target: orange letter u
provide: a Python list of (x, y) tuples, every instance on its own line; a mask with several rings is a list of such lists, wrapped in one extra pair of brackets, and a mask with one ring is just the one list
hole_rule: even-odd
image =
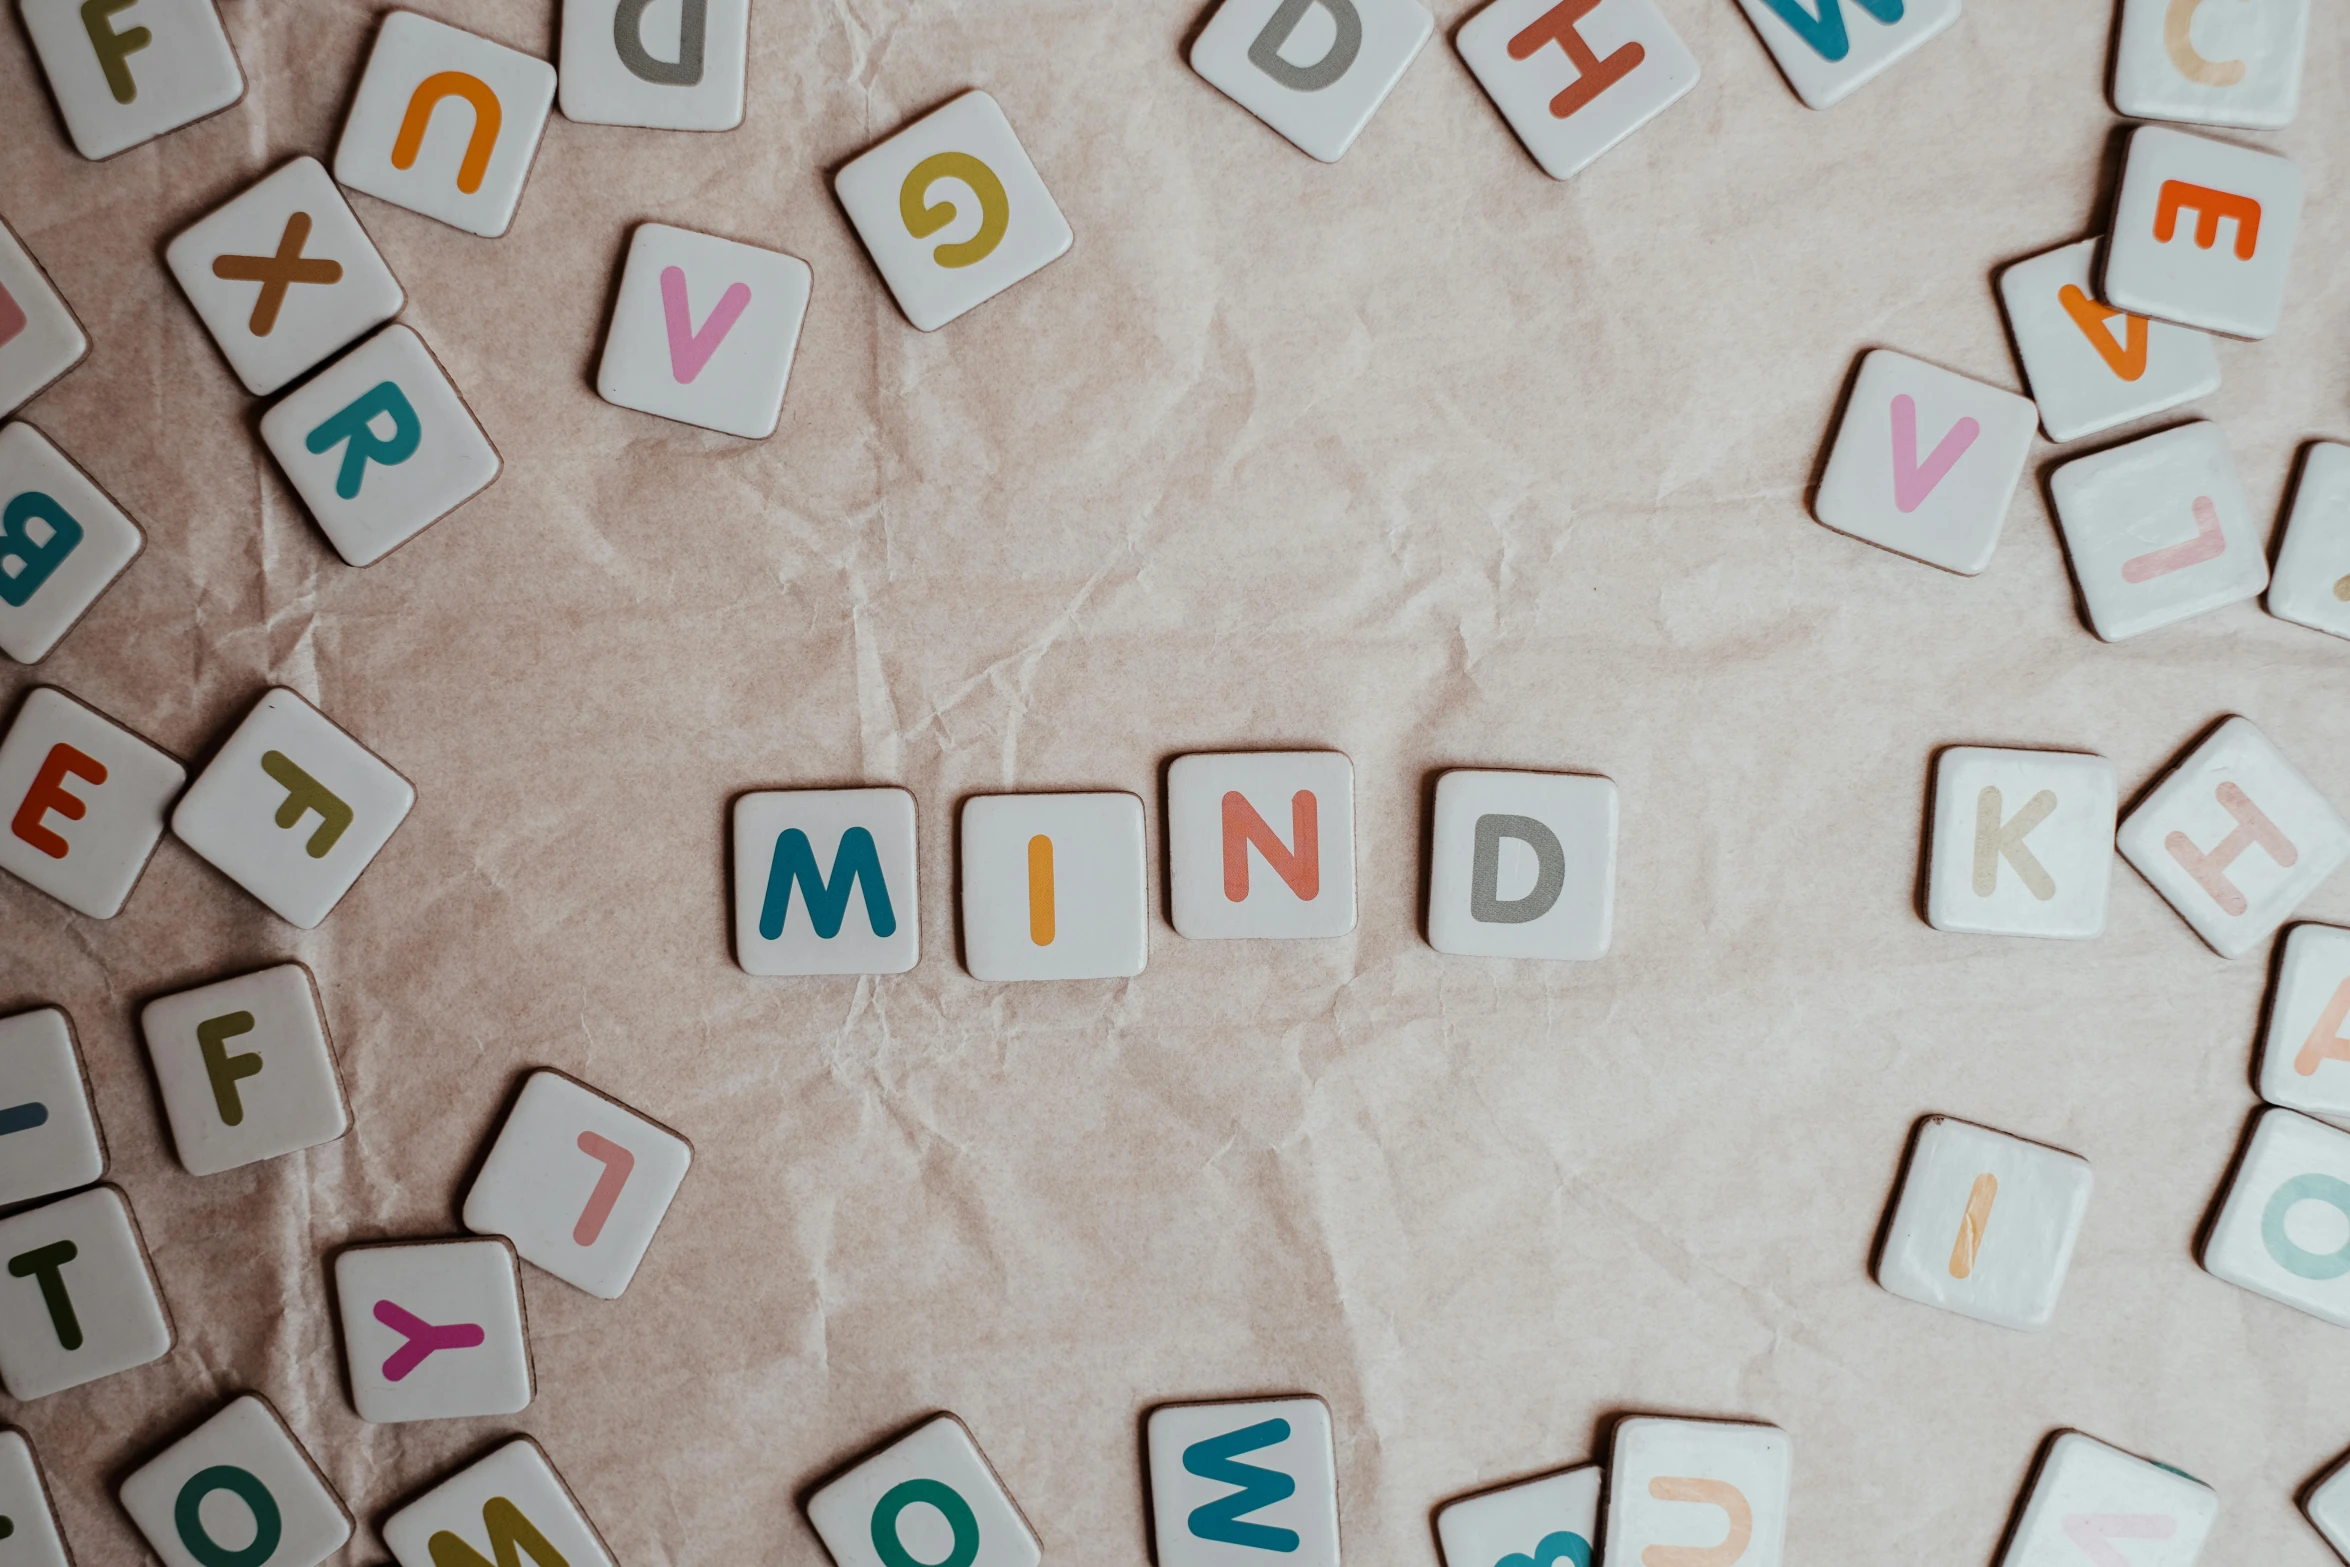
[(502, 107), (495, 92), (478, 78), (460, 71), (443, 71), (425, 79), (412, 96), (393, 147), (390, 160), (395, 168), (404, 170), (414, 166), (434, 110), (445, 97), (462, 97), (474, 110), (473, 129), (457, 174), (458, 190), (471, 195), (480, 189), (502, 125)]

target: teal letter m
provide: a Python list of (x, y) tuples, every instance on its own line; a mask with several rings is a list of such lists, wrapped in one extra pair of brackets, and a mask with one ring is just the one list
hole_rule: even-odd
[[(1766, 4), (1818, 54), (1829, 63), (1843, 60), (1850, 52), (1850, 42), (1840, 0), (1816, 0), (1819, 8), (1817, 16), (1807, 9), (1806, 0), (1765, 0)], [(1903, 20), (1906, 0), (1854, 0), (1881, 23), (1890, 26)]]
[(1296, 1481), (1289, 1474), (1235, 1461), (1240, 1455), (1282, 1443), (1291, 1436), (1291, 1428), (1287, 1420), (1275, 1419), (1194, 1443), (1183, 1452), (1182, 1464), (1187, 1473), (1240, 1489), (1191, 1511), (1186, 1523), (1196, 1538), (1273, 1552), (1294, 1553), (1300, 1548), (1300, 1536), (1289, 1529), (1245, 1521), (1245, 1515), (1288, 1499), (1296, 1490)]
[(777, 838), (758, 927), (761, 938), (772, 941), (782, 937), (793, 886), (798, 886), (817, 937), (828, 940), (839, 935), (853, 885), (861, 884), (872, 934), (884, 938), (894, 935), (896, 923), (874, 839), (867, 828), (859, 826), (845, 830), (838, 846), (829, 883), (822, 877), (808, 836), (800, 828), (787, 829)]

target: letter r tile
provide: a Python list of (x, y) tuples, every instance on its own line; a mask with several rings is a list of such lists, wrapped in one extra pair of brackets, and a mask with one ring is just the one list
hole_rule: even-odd
[(1614, 783), (1605, 777), (1508, 771), (1460, 770), (1443, 773), (1437, 784), (1428, 907), (1428, 938), (1438, 952), (1473, 956), (1589, 960), (1604, 956), (1610, 944), (1617, 849), (1618, 794)]
[(1434, 28), (1433, 16), (1414, 0), (1223, 0), (1192, 46), (1189, 62), (1197, 73), (1302, 150), (1322, 162), (1336, 162), (1354, 142), (1425, 45)]

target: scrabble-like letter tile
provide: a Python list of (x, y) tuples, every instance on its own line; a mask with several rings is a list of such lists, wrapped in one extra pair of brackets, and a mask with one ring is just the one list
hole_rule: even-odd
[(2117, 642), (2258, 596), (2269, 580), (2265, 551), (2225, 435), (2215, 423), (2201, 420), (2065, 463), (2053, 476), (2051, 487), (2068, 554), (2097, 636)]
[(2298, 165), (2286, 158), (2167, 128), (2146, 126), (2132, 133), (2102, 276), (2104, 300), (2124, 310), (2244, 338), (2265, 338), (2278, 327), (2303, 199), (2303, 175)]
[(805, 1506), (811, 1523), (837, 1567), (905, 1567), (905, 1563), (960, 1563), (970, 1567), (1037, 1567), (1042, 1558), (1040, 1544), (965, 1426), (952, 1414), (940, 1414), (851, 1467), (813, 1493)]
[(22, 1433), (11, 1428), (0, 1428), (0, 1512), (12, 1525), (3, 1536), (6, 1567), (73, 1567), (50, 1496), (30, 1445)]
[(2000, 275), (2000, 296), (2048, 439), (2068, 442), (2193, 401), (2217, 390), (2222, 380), (2215, 346), (2207, 333), (2117, 310), (2092, 297), (2091, 271), (2098, 242), (2092, 238), (2012, 264)]
[(2203, 1264), (2212, 1275), (2335, 1324), (2350, 1327), (2350, 1133), (2289, 1110), (2263, 1109), (2204, 1249)]
[(352, 1533), (351, 1519), (337, 1496), (270, 1403), (248, 1392), (233, 1399), (209, 1419), (132, 1473), (119, 1487), (120, 1501), (165, 1567), (315, 1567), (342, 1548)]
[(269, 410), (260, 423), (263, 440), (338, 554), (354, 567), (372, 564), (486, 489), (501, 471), (501, 458), (438, 361), (413, 329), (396, 323), (379, 333)]
[(2350, 928), (2304, 923), (2288, 930), (2262, 1044), (2259, 1089), (2264, 1100), (2342, 1124), (2350, 1124)]
[(1455, 47), (1525, 147), (1547, 174), (1560, 181), (1572, 177), (1690, 91), (1701, 76), (1698, 62), (1651, 0), (1493, 0), (1456, 31)]
[(164, 252), (172, 272), (239, 379), (254, 394), (270, 394), (401, 311), (405, 294), (321, 163), (305, 155), (285, 165), (174, 238)]
[(1414, 0), (1223, 0), (1191, 48), (1190, 64), (1200, 75), (1306, 153), (1323, 162), (1336, 162), (1353, 143), (1434, 32), (1434, 17)]
[(2339, 1557), (2350, 1563), (2350, 1454), (2345, 1454), (2306, 1496), (2302, 1503), (2306, 1516)]
[(2120, 852), (2221, 956), (2236, 959), (2267, 939), (2350, 854), (2350, 825), (2255, 725), (2241, 717), (2230, 717), (2182, 761), (2124, 820), (2116, 838)]
[(557, 71), (548, 62), (412, 12), (394, 10), (384, 17), (335, 152), (334, 175), (341, 184), (487, 238), (502, 235), (509, 227), (529, 172), (557, 86)]
[(1613, 1445), (1603, 1559), (1610, 1563), (1676, 1561), (1705, 1554), (1746, 1567), (1782, 1567), (1791, 1475), (1791, 1445), (1784, 1430), (1764, 1424), (1640, 1417), (1620, 1421)]
[(1256, 937), (1301, 938), (1345, 935), (1356, 925), (1353, 850), (1353, 776), (1350, 758), (1335, 751), (1253, 753), (1203, 753), (1179, 757), (1170, 766), (1167, 788), (1173, 923), (1180, 934), (1194, 939)]
[(61, 1008), (47, 1007), (0, 1019), (0, 1205), (13, 1205), (93, 1183), (104, 1174), (107, 1154), (91, 1103), (86, 1076), (70, 1021)]
[(0, 810), (9, 825), (0, 836), (0, 867), (87, 916), (109, 919), (119, 912), (161, 837), (167, 809), (187, 779), (179, 761), (55, 688), (37, 687), (28, 693), (0, 749)]
[(88, 351), (88, 340), (76, 317), (12, 229), (0, 221), (0, 416), (13, 411), (78, 364)]
[(2175, 1469), (2133, 1456), (2077, 1432), (2064, 1432), (2054, 1440), (2036, 1472), (2028, 1502), (2001, 1557), (1999, 1567), (2106, 1567), (2118, 1561), (2129, 1567), (2193, 1567), (2217, 1516), (2218, 1499), (2208, 1487)]
[(2321, 441), (2310, 446), (2295, 492), (2286, 532), (2265, 604), (2272, 615), (2340, 637), (2350, 638), (2350, 446)]
[(1540, 1563), (1544, 1567), (1589, 1567), (1596, 1550), (1602, 1471), (1597, 1465), (1585, 1465), (1459, 1499), (1440, 1508), (1435, 1516), (1443, 1567), (1516, 1567), (1522, 1562)]
[(143, 533), (103, 490), (34, 427), (20, 422), (0, 427), (0, 652), (23, 664), (37, 663), (71, 629), (144, 547)]
[(463, 1203), (463, 1223), (477, 1234), (506, 1236), (523, 1258), (599, 1298), (618, 1299), (632, 1279), (691, 1164), (692, 1146), (674, 1132), (562, 1073), (541, 1069), (528, 1078)]
[(908, 320), (921, 331), (935, 330), (1032, 275), (1064, 254), (1072, 243), (1071, 230), (998, 103), (988, 93), (971, 90), (848, 163), (835, 176), (835, 192)]
[(20, 0), (24, 19), (72, 141), (86, 159), (104, 159), (231, 107), (244, 96), (245, 80), (212, 0)]
[(288, 963), (153, 1000), (141, 1012), (141, 1024), (182, 1165), (193, 1175), (216, 1173), (332, 1141), (348, 1131), (350, 1118), (313, 977), (304, 964)]
[(2310, 10), (2309, 0), (2123, 0), (2113, 80), (2115, 106), (2124, 116), (2260, 129), (2278, 129), (2290, 124), (2297, 113)]
[(1962, 1121), (1932, 1116), (1922, 1123), (1900, 1188), (1877, 1273), (1879, 1283), (1892, 1294), (2002, 1326), (2020, 1329), (2041, 1329), (2052, 1319), (2093, 1188), (2092, 1167), (2076, 1155)]
[(1618, 790), (1604, 777), (1512, 771), (1457, 770), (1444, 773), (1437, 785), (1428, 908), (1428, 940), (1437, 951), (1459, 955), (1587, 960), (1603, 957), (1610, 943), (1617, 846)]
[(349, 1384), (360, 1418), (377, 1423), (516, 1413), (529, 1405), (534, 1389), (515, 1251), (505, 1240), (492, 1237), (351, 1247), (336, 1255), (333, 1265)]
[(0, 1221), (0, 1384), (13, 1399), (32, 1400), (149, 1363), (169, 1352), (174, 1334), (127, 1203), (115, 1187), (101, 1185)]
[(265, 694), (203, 771), (172, 814), (171, 831), (196, 852), (292, 924), (307, 930), (322, 922), (397, 829), (415, 801), (410, 783), (293, 691), (276, 687)]
[(734, 920), (737, 961), (746, 973), (767, 976), (890, 974), (912, 970), (919, 957), (919, 913), (914, 800), (902, 788), (765, 791), (738, 796), (733, 809)]
[(1814, 503), (1817, 519), (1832, 529), (1955, 573), (1978, 575), (1990, 562), (2031, 445), (2037, 412), (2029, 400), (1890, 350), (1878, 349), (1865, 356)]
[(1937, 762), (1927, 906), (1929, 923), (1943, 931), (2070, 938), (2098, 937), (2105, 927), (2117, 808), (2117, 786), (2112, 766), (2104, 757), (2070, 752), (1954, 747), (1942, 752)]
[(652, 0), (563, 0), (558, 95), (563, 115), (576, 122), (697, 131), (730, 131), (743, 121), (750, 0), (674, 0), (655, 6)]
[(1333, 1430), (1327, 1406), (1318, 1397), (1162, 1405), (1147, 1420), (1148, 1464), (1159, 1567), (1232, 1567), (1238, 1563), (1278, 1560), (1286, 1567), (1341, 1567)]
[(518, 1436), (395, 1511), (382, 1525), (383, 1542), (401, 1567), (449, 1567), (460, 1562), (539, 1563), (546, 1559), (525, 1542), (541, 1542), (568, 1567), (612, 1567), (612, 1560), (589, 1519), (536, 1442)]
[(640, 224), (633, 235), (598, 374), (598, 394), (613, 404), (746, 438), (762, 439), (774, 433), (810, 295), (813, 275), (806, 262), (784, 253), (660, 224)]
[(961, 819), (961, 896), (965, 959), (972, 975), (982, 980), (1095, 979), (1140, 975), (1147, 961), (1148, 902), (1143, 804), (1127, 792), (1069, 794), (1014, 794), (975, 797), (964, 804)]
[(1962, 12), (1960, 0), (1850, 0), (1738, 0), (1789, 83), (1804, 103), (1815, 110), (1830, 107), (1955, 23)]

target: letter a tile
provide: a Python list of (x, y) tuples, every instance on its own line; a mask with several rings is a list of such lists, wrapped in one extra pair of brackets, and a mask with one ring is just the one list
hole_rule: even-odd
[(1225, 1567), (1279, 1561), (1287, 1567), (1340, 1567), (1339, 1519), (1332, 1424), (1326, 1404), (1317, 1397), (1160, 1406), (1147, 1420), (1148, 1464), (1159, 1567)]
[(2262, 1043), (2258, 1088), (2265, 1101), (2350, 1127), (2350, 929), (2324, 924), (2299, 924), (2287, 931)]
[(506, 233), (520, 199), (557, 88), (557, 72), (548, 62), (412, 12), (392, 11), (382, 22), (338, 143), (333, 170), (339, 183), (484, 237)]
[(1540, 1563), (1544, 1567), (1591, 1567), (1599, 1538), (1598, 1511), (1603, 1475), (1599, 1465), (1588, 1464), (1459, 1499), (1440, 1507), (1435, 1518), (1444, 1567), (1521, 1567), (1524, 1562)]
[(2183, 759), (2122, 823), (2117, 839), (2120, 852), (2221, 956), (2237, 959), (2264, 941), (2350, 856), (2350, 825), (2254, 724), (2232, 716)]
[(1766, 0), (1738, 0), (1796, 94), (1812, 109), (1827, 109), (1953, 25), (1961, 14), (1960, 0)]
[(144, 535), (108, 494), (37, 429), (19, 421), (0, 427), (0, 651), (22, 664), (36, 663), (55, 647), (144, 548)]
[(315, 1567), (344, 1547), (353, 1529), (341, 1501), (273, 1407), (255, 1393), (235, 1397), (217, 1413), (131, 1474), (119, 1488), (121, 1502), (164, 1567)]
[(743, 120), (750, 0), (678, 0), (656, 5), (653, 0), (563, 0), (558, 97), (564, 116), (576, 122), (709, 132), (733, 130)]
[(1888, 349), (1865, 355), (1816, 498), (1814, 515), (1827, 527), (1963, 576), (1986, 570), (1997, 544), (2033, 438), (2037, 409), (2024, 398)]
[(265, 694), (189, 789), (172, 815), (172, 830), (184, 843), (292, 924), (308, 930), (322, 922), (389, 840), (415, 801), (409, 782), (294, 692), (280, 687)]
[(1335, 163), (1353, 143), (1432, 35), (1434, 19), (1416, 0), (1224, 0), (1192, 46), (1189, 62), (1197, 73), (1310, 156)]
[(1429, 943), (1439, 952), (1478, 956), (1589, 960), (1605, 956), (1611, 937), (1618, 817), (1617, 787), (1607, 778), (1530, 772), (1454, 770), (1438, 779), (1428, 909)]
[(2284, 128), (2297, 116), (2311, 10), (2309, 0), (2123, 0), (2113, 71), (2114, 105), (2126, 117), (2272, 130)]
[(22, 16), (73, 142), (84, 158), (102, 160), (229, 108), (242, 99), (246, 84), (213, 0), (22, 0)]
[(1952, 747), (1937, 758), (1927, 902), (1928, 921), (1937, 929), (1965, 933), (2087, 939), (2104, 933), (2118, 804), (2113, 766), (2102, 757), (2070, 752)]
[(114, 1186), (100, 1185), (0, 1221), (0, 1386), (15, 1400), (33, 1400), (147, 1364), (170, 1352), (173, 1331), (126, 1200)]
[(733, 811), (734, 923), (737, 961), (746, 973), (765, 976), (895, 974), (913, 969), (920, 951), (914, 798), (902, 789), (756, 791), (737, 798)]
[(155, 999), (142, 1008), (141, 1025), (181, 1163), (192, 1175), (212, 1174), (330, 1142), (347, 1132), (351, 1120), (312, 974), (301, 963), (288, 963)]
[(809, 1520), (837, 1567), (904, 1567), (910, 1562), (960, 1563), (970, 1567), (1039, 1567), (1043, 1556), (1036, 1537), (966, 1427), (952, 1414), (939, 1414), (846, 1469), (814, 1492), (805, 1504)]
[(2101, 278), (2104, 301), (2123, 310), (2245, 339), (2265, 338), (2279, 326), (2303, 201), (2303, 172), (2291, 159), (2168, 128), (2145, 126), (2131, 135)]
[(2264, 547), (2224, 432), (2210, 421), (2198, 421), (2070, 461), (2057, 469), (2049, 483), (2070, 563), (2097, 636), (2118, 642), (2256, 597), (2270, 581)]
[(908, 320), (921, 331), (936, 330), (1037, 272), (1069, 250), (1071, 230), (1000, 106), (987, 92), (969, 91), (846, 164), (834, 177), (837, 196)]
[(12, 229), (0, 221), (0, 416), (13, 411), (67, 373), (87, 355), (88, 340), (73, 312)]
[(2350, 445), (2319, 441), (2309, 447), (2295, 490), (2286, 532), (2265, 604), (2271, 615), (2339, 637), (2350, 638)]
[(558, 1560), (566, 1567), (613, 1567), (612, 1558), (586, 1514), (536, 1441), (518, 1436), (394, 1511), (381, 1526), (384, 1543), (400, 1567), (472, 1567), (482, 1563), (503, 1567), (549, 1567)]
[(1772, 1425), (1637, 1416), (1618, 1423), (1610, 1466), (1604, 1562), (1662, 1563), (1735, 1562), (1740, 1567), (1783, 1567), (1791, 1472), (1791, 1445), (1785, 1432)]
[(2000, 274), (1999, 291), (2047, 437), (2065, 443), (2193, 401), (2217, 391), (2222, 378), (2213, 340), (2205, 333), (2113, 309), (2094, 298), (2091, 272), (2098, 241), (2086, 240), (2012, 264)]
[(613, 404), (750, 439), (774, 434), (813, 282), (808, 264), (785, 253), (650, 222), (635, 229), (596, 381), (599, 395)]
[(2067, 1431), (2052, 1441), (2034, 1474), (2029, 1497), (2000, 1558), (1998, 1567), (2194, 1567), (2216, 1519), (2219, 1501), (2211, 1489), (2174, 1468), (2132, 1456), (2078, 1432)]
[(1571, 178), (1689, 92), (1700, 78), (1699, 63), (1651, 0), (1495, 0), (1459, 27), (1454, 40), (1462, 57), (1528, 151), (1548, 175), (1560, 180)]
[(1195, 939), (1267, 937), (1288, 939), (1343, 936), (1356, 926), (1352, 763), (1341, 752), (1206, 753), (1178, 757), (1169, 768), (1167, 821), (1173, 923), (1180, 934)]
[(0, 867), (83, 914), (104, 920), (118, 914), (160, 840), (167, 812), (187, 777), (179, 761), (85, 705), (53, 688), (37, 687), (27, 694), (0, 750)]
[(2040, 1329), (2052, 1319), (2090, 1199), (2094, 1176), (2086, 1159), (1967, 1122), (1936, 1116), (1922, 1122), (1899, 1188), (1875, 1277), (1889, 1293), (2008, 1328)]
[(506, 1240), (492, 1238), (355, 1246), (336, 1254), (333, 1270), (351, 1397), (361, 1419), (377, 1423), (516, 1413), (529, 1405), (534, 1391), (516, 1254)]

